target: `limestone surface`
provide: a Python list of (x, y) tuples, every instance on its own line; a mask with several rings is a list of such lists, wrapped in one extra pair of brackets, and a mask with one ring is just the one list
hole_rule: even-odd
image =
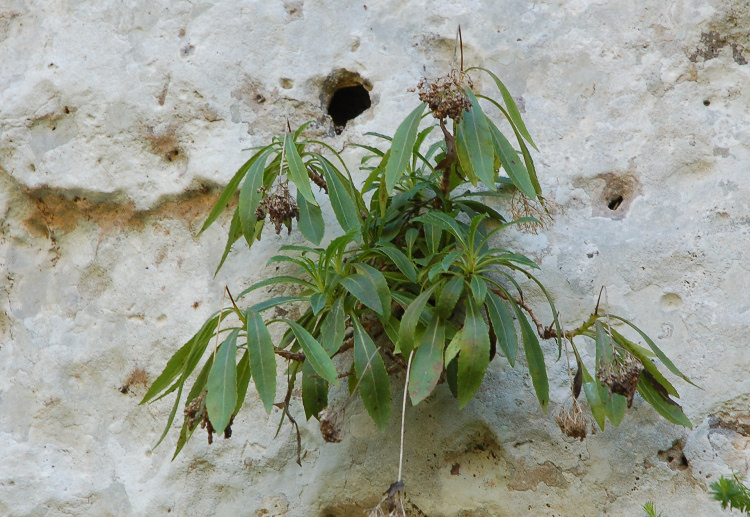
[[(170, 397), (143, 407), (137, 403), (173, 353), (220, 307), (225, 284), (237, 290), (278, 272), (264, 263), (284, 243), (301, 243), (301, 235), (277, 236), (269, 229), (250, 251), (239, 243), (214, 278), (229, 221), (225, 216), (198, 238), (197, 233), (221, 190), (254, 147), (291, 126), (313, 120), (308, 132), (339, 150), (355, 171), (362, 154), (347, 143), (378, 143), (367, 132), (391, 133), (419, 99), (408, 89), (451, 68), (457, 25), (462, 27), (465, 63), (495, 70), (516, 98), (540, 151), (535, 157), (546, 196), (561, 206), (552, 225), (541, 235), (508, 233), (509, 245), (536, 259), (567, 326), (577, 326), (592, 310), (603, 285), (612, 311), (636, 321), (702, 390), (675, 379), (692, 430), (667, 423), (639, 397), (621, 425), (576, 442), (561, 434), (553, 419), (568, 394), (567, 369), (553, 342), (544, 343), (552, 387), (549, 415), (539, 409), (527, 373), (494, 360), (477, 397), (462, 412), (444, 385), (418, 407), (407, 407), (404, 478), (410, 516), (635, 516), (649, 499), (666, 515), (725, 515), (706, 490), (719, 475), (750, 470), (750, 254), (750, 35), (750, 8), (745, 0), (447, 0), (277, 1), (0, 1), (0, 470), (0, 514), (14, 517), (204, 515), (344, 517), (373, 506), (397, 476), (400, 394), (395, 392), (392, 424), (380, 435), (358, 401), (347, 408), (342, 444), (324, 443), (315, 420), (305, 423), (299, 399), (291, 404), (302, 431), (302, 467), (296, 465), (296, 436), (286, 424), (275, 439), (280, 409), (268, 415), (252, 389), (235, 423), (233, 438), (209, 445), (199, 432), (173, 462), (177, 428), (154, 450), (171, 407)], [(372, 106), (337, 132), (326, 108), (336, 86), (355, 83), (368, 88)], [(529, 299), (549, 321), (541, 294), (529, 286)], [(477, 86), (492, 94), (494, 85), (476, 76)], [(331, 395), (334, 405), (346, 399), (344, 387)]]

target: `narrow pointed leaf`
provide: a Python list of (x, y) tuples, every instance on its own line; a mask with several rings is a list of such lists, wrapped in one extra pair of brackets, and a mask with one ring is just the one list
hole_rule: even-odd
[(286, 160), (289, 168), (289, 176), (307, 202), (313, 205), (317, 205), (316, 201), (311, 188), (309, 178), (306, 167), (299, 154), (294, 140), (291, 135), (286, 135), (284, 144)]
[(418, 127), (421, 120), (421, 116), (426, 106), (425, 102), (421, 104), (413, 110), (399, 126), (393, 138), (390, 151), (390, 156), (385, 167), (385, 188), (387, 193), (391, 192), (393, 188), (407, 168), (417, 136)]
[(355, 263), (354, 266), (360, 275), (365, 277), (374, 290), (380, 302), (382, 309), (379, 313), (382, 317), (381, 320), (385, 322), (390, 318), (391, 306), (391, 298), (390, 289), (386, 280), (382, 273), (376, 269), (368, 265), (361, 263)]
[(297, 196), (297, 202), (299, 209), (299, 220), (298, 225), (301, 232), (309, 241), (315, 244), (320, 244), (325, 232), (325, 224), (320, 207), (316, 204), (309, 203), (301, 194), (298, 189)]
[[(221, 268), (227, 257), (233, 245), (242, 235), (242, 229), (239, 214), (239, 209), (236, 209), (234, 213), (231, 221), (226, 244), (222, 256), (214, 274), (215, 276)], [(258, 222), (258, 224), (262, 224), (262, 222)]]
[(180, 384), (177, 395), (171, 411), (164, 429), (159, 439), (153, 448), (156, 449), (164, 439), (168, 433), (176, 415), (177, 409), (179, 407), (181, 395), (183, 388), (184, 384)]
[(247, 328), (247, 344), (249, 355), (250, 367), (256, 388), (267, 412), (271, 412), (275, 398), (277, 386), (276, 381), (276, 362), (273, 342), (269, 332), (259, 312), (248, 310), (246, 314)]
[(236, 340), (240, 330), (234, 330), (220, 346), (215, 356), (214, 364), (209, 374), (207, 384), (206, 409), (212, 425), (217, 433), (222, 433), (228, 425), (237, 402)]
[(649, 358), (646, 350), (627, 339), (612, 328), (612, 333), (614, 338), (618, 344), (627, 350), (642, 363), (645, 369), (648, 370), (658, 383), (665, 387), (668, 393), (673, 396), (679, 398), (679, 394), (674, 387), (661, 373), (653, 362)]
[(372, 340), (356, 317), (351, 318), (354, 329), (354, 364), (357, 377), (361, 380), (359, 389), (364, 406), (380, 431), (384, 431), (389, 421), (391, 397), (390, 392), (390, 384), (384, 363)]
[(612, 318), (622, 321), (628, 325), (641, 335), (651, 349), (667, 368), (673, 373), (692, 385), (698, 387), (695, 383), (694, 383), (684, 374), (680, 371), (659, 347), (655, 344), (651, 338), (632, 323), (625, 319), (611, 314)]
[(461, 348), (462, 342), (462, 333), (463, 329), (458, 330), (445, 349), (445, 355), (444, 364), (449, 365), (459, 353)]
[(525, 354), (530, 375), (541, 407), (546, 412), (549, 399), (549, 387), (543, 353), (536, 334), (534, 330), (519, 307), (515, 306), (517, 317), (520, 325)]
[(312, 309), (314, 315), (316, 315), (325, 307), (326, 303), (326, 297), (325, 293), (317, 293), (312, 295), (310, 299), (310, 305)]
[(326, 352), (317, 340), (304, 328), (291, 320), (283, 319), (289, 325), (303, 350), (306, 356), (306, 361), (310, 362), (312, 366), (319, 376), (331, 383), (338, 386), (337, 372), (333, 363)]
[(513, 125), (534, 148), (538, 150), (531, 137), (523, 121), (519, 110), (514, 100), (506, 86), (502, 82), (494, 73), (487, 69), (479, 67), (473, 67), (489, 74), (492, 78), (500, 91), (506, 106), (509, 119)]
[(490, 351), (489, 332), (488, 328), (482, 317), (479, 307), (475, 304), (472, 298), (466, 298), (466, 315), (462, 333), (460, 354), (458, 358), (458, 368), (457, 381), (459, 408), (464, 408), (474, 396), (481, 385), (489, 360)]
[(528, 172), (510, 143), (507, 139), (494, 124), (490, 122), (490, 130), (496, 153), (500, 160), (505, 171), (515, 186), (521, 190), (525, 195), (532, 199), (536, 199), (536, 191), (530, 177)]
[(518, 345), (517, 341), (517, 337), (512, 315), (498, 295), (489, 290), (486, 300), (486, 304), (488, 315), (495, 331), (497, 340), (511, 367), (515, 365)]
[(610, 393), (605, 405), (605, 413), (607, 417), (616, 428), (620, 424), (624, 416), (627, 406), (627, 398), (621, 395), (614, 393)]
[(415, 354), (411, 370), (409, 386), (409, 394), (412, 400), (412, 404), (416, 405), (427, 397), (437, 384), (443, 370), (443, 352), (445, 345), (445, 325), (436, 313), (430, 324), (423, 334), (420, 345)]

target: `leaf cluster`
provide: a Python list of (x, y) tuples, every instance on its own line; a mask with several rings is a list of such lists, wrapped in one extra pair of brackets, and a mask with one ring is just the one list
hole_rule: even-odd
[[(315, 418), (328, 406), (328, 389), (347, 376), (350, 392), (358, 392), (369, 415), (381, 431), (388, 425), (391, 409), (391, 374), (404, 370), (413, 353), (408, 394), (415, 405), (427, 398), (439, 383), (446, 382), (462, 409), (477, 394), (491, 360), (501, 354), (511, 365), (526, 364), (540, 406), (546, 411), (550, 399), (547, 366), (540, 339), (556, 339), (559, 359), (564, 341), (572, 345), (578, 367), (571, 393), (576, 399), (583, 390), (596, 423), (603, 429), (607, 418), (618, 426), (636, 390), (665, 418), (680, 425), (691, 425), (672, 397), (679, 394), (651, 359), (655, 357), (674, 374), (687, 379), (646, 334), (625, 319), (598, 310), (579, 328), (563, 333), (551, 295), (536, 276), (538, 265), (526, 256), (502, 245), (502, 236), (510, 226), (540, 223), (537, 219), (522, 214), (515, 218), (502, 215), (489, 200), (521, 196), (545, 209), (530, 149), (537, 149), (508, 90), (496, 75), (486, 69), (473, 69), (488, 74), (500, 92), (500, 100), (476, 94), (462, 71), (452, 84), (462, 89), (467, 109), (454, 118), (438, 117), (438, 123), (424, 126), (423, 121), (431, 112), (423, 102), (405, 117), (393, 136), (375, 135), (384, 146), (358, 145), (367, 151), (361, 165), (367, 176), (358, 187), (340, 156), (324, 142), (303, 139), (304, 126), (273, 139), (270, 144), (256, 150), (227, 185), (200, 231), (214, 223), (239, 188), (239, 197), (219, 267), (240, 237), (251, 247), (262, 236), (266, 218), (292, 229), (293, 221), (310, 245), (284, 245), (268, 264), (286, 264), (291, 273), (260, 281), (232, 298), (232, 306), (213, 315), (194, 336), (176, 352), (144, 397), (144, 403), (178, 392), (162, 440), (174, 420), (188, 379), (193, 379), (184, 407), (205, 396), (205, 411), (214, 431), (224, 433), (243, 404), (251, 379), (268, 413), (276, 406), (296, 425), (289, 412), (290, 395), (300, 385), (306, 419)], [(553, 318), (552, 325), (544, 328), (525, 299), (519, 279), (528, 278), (546, 296)], [(596, 363), (593, 376), (584, 365), (574, 340), (585, 336), (596, 343)], [(339, 227), (334, 238), (321, 247), (327, 229), (319, 203), (326, 194)], [(274, 285), (291, 285), (298, 294), (257, 300), (261, 289)], [(628, 324), (649, 345), (646, 350), (612, 328), (612, 320)], [(186, 417), (179, 436), (176, 455), (195, 431), (199, 420)], [(286, 397), (277, 403), (279, 359), (286, 362)], [(489, 107), (511, 131), (509, 140), (485, 111)], [(280, 326), (284, 331), (278, 344), (273, 341), (270, 326)], [(300, 316), (292, 320), (284, 317), (293, 303), (300, 308)], [(286, 194), (289, 181), (296, 187), (296, 199)], [(283, 205), (274, 217), (266, 207)], [(526, 360), (518, 362), (519, 348)]]
[(728, 509), (732, 510), (737, 509), (741, 512), (743, 512), (750, 516), (750, 489), (742, 483), (738, 475), (734, 474), (731, 478), (723, 476), (717, 481), (712, 483), (709, 487), (713, 490), (710, 493), (714, 499), (720, 502), (722, 509)]

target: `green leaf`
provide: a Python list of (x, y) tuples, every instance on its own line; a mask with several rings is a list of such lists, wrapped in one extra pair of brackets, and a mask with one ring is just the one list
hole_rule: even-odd
[(518, 348), (516, 331), (512, 315), (498, 295), (489, 290), (486, 300), (487, 311), (489, 318), (492, 323), (498, 342), (510, 365), (514, 367)]
[(284, 276), (282, 275), (269, 278), (256, 283), (241, 292), (235, 299), (239, 299), (243, 297), (247, 294), (257, 289), (271, 285), (286, 283), (298, 284), (308, 288), (314, 289), (315, 285), (303, 279), (293, 276)]
[(263, 184), (264, 174), (268, 152), (258, 156), (248, 171), (240, 191), (238, 209), (242, 232), (247, 242), (248, 246), (252, 246), (255, 236), (255, 230), (257, 219), (255, 212), (262, 198), (262, 194), (259, 190)]
[(181, 395), (184, 385), (185, 384), (180, 384), (179, 386), (177, 395), (165, 427), (159, 439), (154, 447), (154, 450), (161, 443), (166, 436), (173, 422), (176, 415), (177, 409), (179, 406)]
[(488, 328), (482, 317), (479, 307), (475, 304), (472, 298), (466, 298), (466, 314), (462, 333), (460, 354), (458, 358), (458, 370), (457, 381), (459, 408), (463, 408), (474, 397), (482, 382), (487, 367), (489, 363), (490, 347)]
[(426, 243), (427, 241), (428, 250), (430, 254), (434, 254), (438, 252), (442, 235), (442, 231), (440, 227), (436, 225), (431, 223), (425, 222), (423, 228), (424, 228)]
[(249, 352), (246, 350), (239, 362), (237, 368), (237, 402), (233, 414), (237, 414), (243, 405), (251, 377), (251, 369), (249, 359)]
[(325, 307), (326, 303), (326, 293), (316, 293), (311, 296), (310, 301), (310, 305), (312, 309), (314, 315), (316, 315)]
[(414, 342), (417, 325), (427, 302), (432, 293), (438, 285), (434, 285), (415, 298), (405, 311), (402, 317), (399, 332), (399, 340), (398, 345), (401, 351), (402, 357), (408, 357), (414, 347)]
[(692, 423), (685, 415), (680, 405), (673, 401), (669, 397), (665, 392), (664, 388), (660, 388), (655, 384), (653, 379), (648, 376), (647, 371), (643, 371), (638, 384), (638, 391), (645, 400), (661, 415), (666, 419), (671, 422), (685, 427), (692, 428)]
[(427, 104), (422, 103), (410, 113), (399, 126), (393, 138), (390, 153), (390, 157), (385, 167), (385, 188), (387, 193), (391, 192), (403, 173), (405, 172), (410, 159), (417, 136), (418, 127), (421, 120), (421, 116)]
[(514, 304), (518, 320), (520, 325), (523, 344), (528, 367), (537, 396), (542, 409), (546, 412), (549, 399), (549, 387), (543, 353), (536, 334), (520, 308)]
[(308, 331), (298, 324), (290, 320), (284, 319), (294, 333), (306, 356), (306, 361), (309, 361), (317, 373), (324, 379), (337, 386), (339, 385), (336, 369), (333, 363), (321, 345)]
[(409, 387), (409, 394), (412, 400), (412, 404), (416, 405), (427, 397), (437, 384), (443, 370), (443, 351), (445, 344), (445, 325), (436, 313), (430, 324), (424, 333), (419, 347), (416, 352), (411, 369)]
[(299, 154), (294, 139), (288, 133), (285, 137), (284, 144), (286, 160), (289, 168), (289, 176), (307, 202), (313, 205), (318, 205), (311, 189), (310, 182), (306, 167)]
[(453, 264), (460, 258), (464, 255), (464, 249), (458, 249), (460, 250), (455, 250), (447, 254), (442, 260), (440, 264), (443, 272), (448, 272)]
[(510, 143), (507, 139), (494, 124), (490, 120), (489, 124), (495, 151), (501, 162), (505, 171), (515, 186), (531, 199), (536, 199), (536, 192), (531, 180), (528, 172)]
[(322, 324), (320, 337), (321, 339), (321, 344), (329, 357), (340, 349), (345, 336), (345, 319), (346, 315), (343, 308), (343, 303), (340, 297), (335, 303)]
[(478, 306), (483, 305), (487, 294), (487, 285), (484, 279), (482, 279), (480, 275), (475, 274), (471, 276), (470, 285), (471, 290), (475, 301)]
[(301, 232), (309, 241), (315, 244), (320, 244), (325, 232), (325, 224), (320, 207), (316, 204), (308, 203), (298, 189), (297, 196), (297, 201), (299, 208), (299, 220), (298, 225)]
[(237, 402), (236, 342), (239, 331), (234, 329), (220, 346), (215, 355), (214, 364), (209, 374), (207, 382), (206, 409), (212, 425), (217, 433), (222, 433), (228, 425)]
[(446, 348), (445, 349), (445, 357), (444, 364), (447, 365), (451, 363), (460, 351), (462, 343), (462, 336), (463, 328), (462, 330), (457, 331)]
[(468, 112), (464, 112), (460, 122), (457, 127), (456, 145), (466, 149), (459, 153), (459, 160), (463, 170), (477, 176), (490, 190), (496, 190), (495, 181), (494, 157), (495, 151), (487, 119), (481, 108), (477, 99), (468, 87), (465, 91), (467, 96), (472, 103), (472, 107)]
[(387, 426), (390, 414), (390, 406), (391, 400), (389, 379), (383, 361), (372, 340), (356, 317), (352, 315), (351, 319), (354, 329), (354, 364), (357, 378), (361, 380), (359, 388), (364, 406), (380, 431), (384, 431)]
[(465, 212), (471, 216), (470, 211), (480, 214), (485, 214), (494, 220), (501, 223), (505, 223), (506, 220), (499, 212), (483, 203), (472, 200), (461, 200), (455, 204)]
[(699, 387), (689, 379), (686, 375), (681, 372), (655, 343), (642, 331), (631, 322), (618, 316), (610, 315), (610, 317), (621, 321), (628, 325), (641, 335), (651, 349), (667, 368), (674, 374), (680, 377), (687, 382), (696, 387)]
[(436, 226), (451, 233), (465, 248), (467, 240), (467, 236), (464, 230), (454, 218), (442, 212), (434, 211), (430, 212), (415, 220), (421, 220)]
[(311, 364), (306, 360), (302, 368), (302, 399), (307, 421), (314, 416), (317, 420), (318, 413), (327, 407), (328, 403), (328, 382), (318, 376)]
[(481, 70), (489, 74), (493, 79), (496, 85), (500, 91), (506, 106), (510, 121), (533, 147), (538, 150), (526, 128), (516, 104), (509, 91), (498, 77), (494, 73), (487, 69), (479, 67), (471, 67), (467, 72), (473, 69)]
[(292, 296), (282, 296), (278, 297), (275, 297), (253, 305), (247, 310), (261, 312), (268, 309), (287, 303), (301, 301), (306, 301), (309, 299), (306, 297)]
[(605, 413), (607, 417), (616, 428), (620, 424), (624, 416), (627, 405), (627, 398), (621, 395), (612, 392), (605, 403)]
[(267, 412), (271, 412), (275, 398), (277, 386), (276, 381), (276, 362), (273, 342), (269, 332), (259, 312), (248, 310), (246, 314), (247, 345), (249, 354), (250, 367), (256, 388)]
[(382, 273), (376, 269), (368, 265), (361, 263), (354, 263), (353, 265), (360, 275), (365, 276), (373, 287), (378, 297), (382, 308), (381, 319), (384, 323), (390, 318), (391, 308), (391, 298), (390, 289), (386, 280)]
[(246, 162), (241, 166), (230, 181), (223, 190), (198, 234), (199, 237), (218, 217), (225, 209), (227, 205), (235, 193), (240, 183), (247, 173), (249, 169), (262, 154), (274, 145), (272, 144), (261, 149), (257, 152)]
[(437, 312), (443, 319), (447, 320), (451, 315), (463, 291), (464, 281), (462, 276), (454, 276), (443, 287), (436, 305)]
[(140, 403), (141, 405), (150, 401), (170, 385), (172, 381), (178, 377), (183, 371), (187, 358), (191, 351), (193, 342), (201, 333), (202, 329), (198, 333), (180, 348), (169, 360), (165, 368), (150, 387), (147, 391)]
[(417, 281), (417, 272), (413, 265), (403, 252), (392, 246), (383, 246), (374, 250), (389, 257), (398, 268), (410, 281), (415, 282)]
[(340, 175), (325, 159), (321, 159), (322, 171), (328, 187), (328, 194), (335, 216), (341, 227), (345, 232), (354, 231), (356, 235), (355, 240), (360, 240), (359, 234), (361, 231), (361, 223), (358, 213), (356, 203), (347, 189)]

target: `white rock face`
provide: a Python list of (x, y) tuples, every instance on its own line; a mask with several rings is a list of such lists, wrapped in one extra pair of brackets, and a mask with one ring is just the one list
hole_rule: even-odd
[[(343, 443), (325, 444), (314, 421), (305, 424), (299, 399), (292, 406), (302, 427), (302, 467), (296, 465), (296, 437), (287, 424), (274, 440), (280, 410), (268, 416), (252, 391), (234, 426), (234, 437), (208, 445), (198, 433), (173, 463), (176, 429), (153, 451), (172, 404), (169, 398), (144, 407), (137, 404), (168, 358), (221, 304), (224, 285), (239, 289), (277, 272), (263, 265), (281, 244), (301, 240), (268, 232), (251, 251), (239, 245), (214, 279), (228, 223), (226, 217), (199, 238), (195, 237), (221, 188), (249, 155), (240, 150), (260, 144), (286, 127), (314, 119), (310, 132), (340, 150), (349, 142), (375, 142), (366, 131), (390, 133), (419, 100), (406, 89), (449, 69), (457, 24), (463, 26), (465, 63), (487, 67), (500, 75), (523, 107), (525, 120), (541, 151), (536, 156), (544, 191), (563, 208), (544, 236), (514, 235), (512, 245), (537, 259), (567, 325), (573, 328), (592, 311), (601, 286), (606, 286), (612, 310), (636, 321), (703, 390), (676, 381), (692, 431), (668, 424), (639, 397), (621, 425), (577, 442), (561, 434), (552, 418), (567, 396), (567, 372), (552, 342), (545, 344), (553, 393), (548, 416), (538, 408), (527, 373), (494, 360), (477, 398), (461, 413), (444, 384), (420, 406), (408, 408), (404, 479), (412, 516), (634, 516), (648, 499), (667, 515), (724, 515), (706, 489), (719, 474), (750, 468), (750, 257), (747, 251), (750, 233), (750, 9), (744, 0), (640, 0), (636, 2), (481, 0), (343, 2), (167, 1), (30, 2), (7, 0), (0, 2), (0, 475), (0, 516), (348, 516), (374, 505), (397, 475), (399, 395), (388, 430), (380, 435), (358, 402), (348, 408)], [(370, 83), (372, 107), (336, 135), (326, 111), (328, 76), (341, 68)], [(349, 147), (343, 154), (355, 169), (360, 155)], [(532, 290), (531, 301), (543, 312), (542, 298)], [(477, 77), (477, 83), (490, 93), (495, 87)], [(332, 397), (340, 404), (344, 388)]]

